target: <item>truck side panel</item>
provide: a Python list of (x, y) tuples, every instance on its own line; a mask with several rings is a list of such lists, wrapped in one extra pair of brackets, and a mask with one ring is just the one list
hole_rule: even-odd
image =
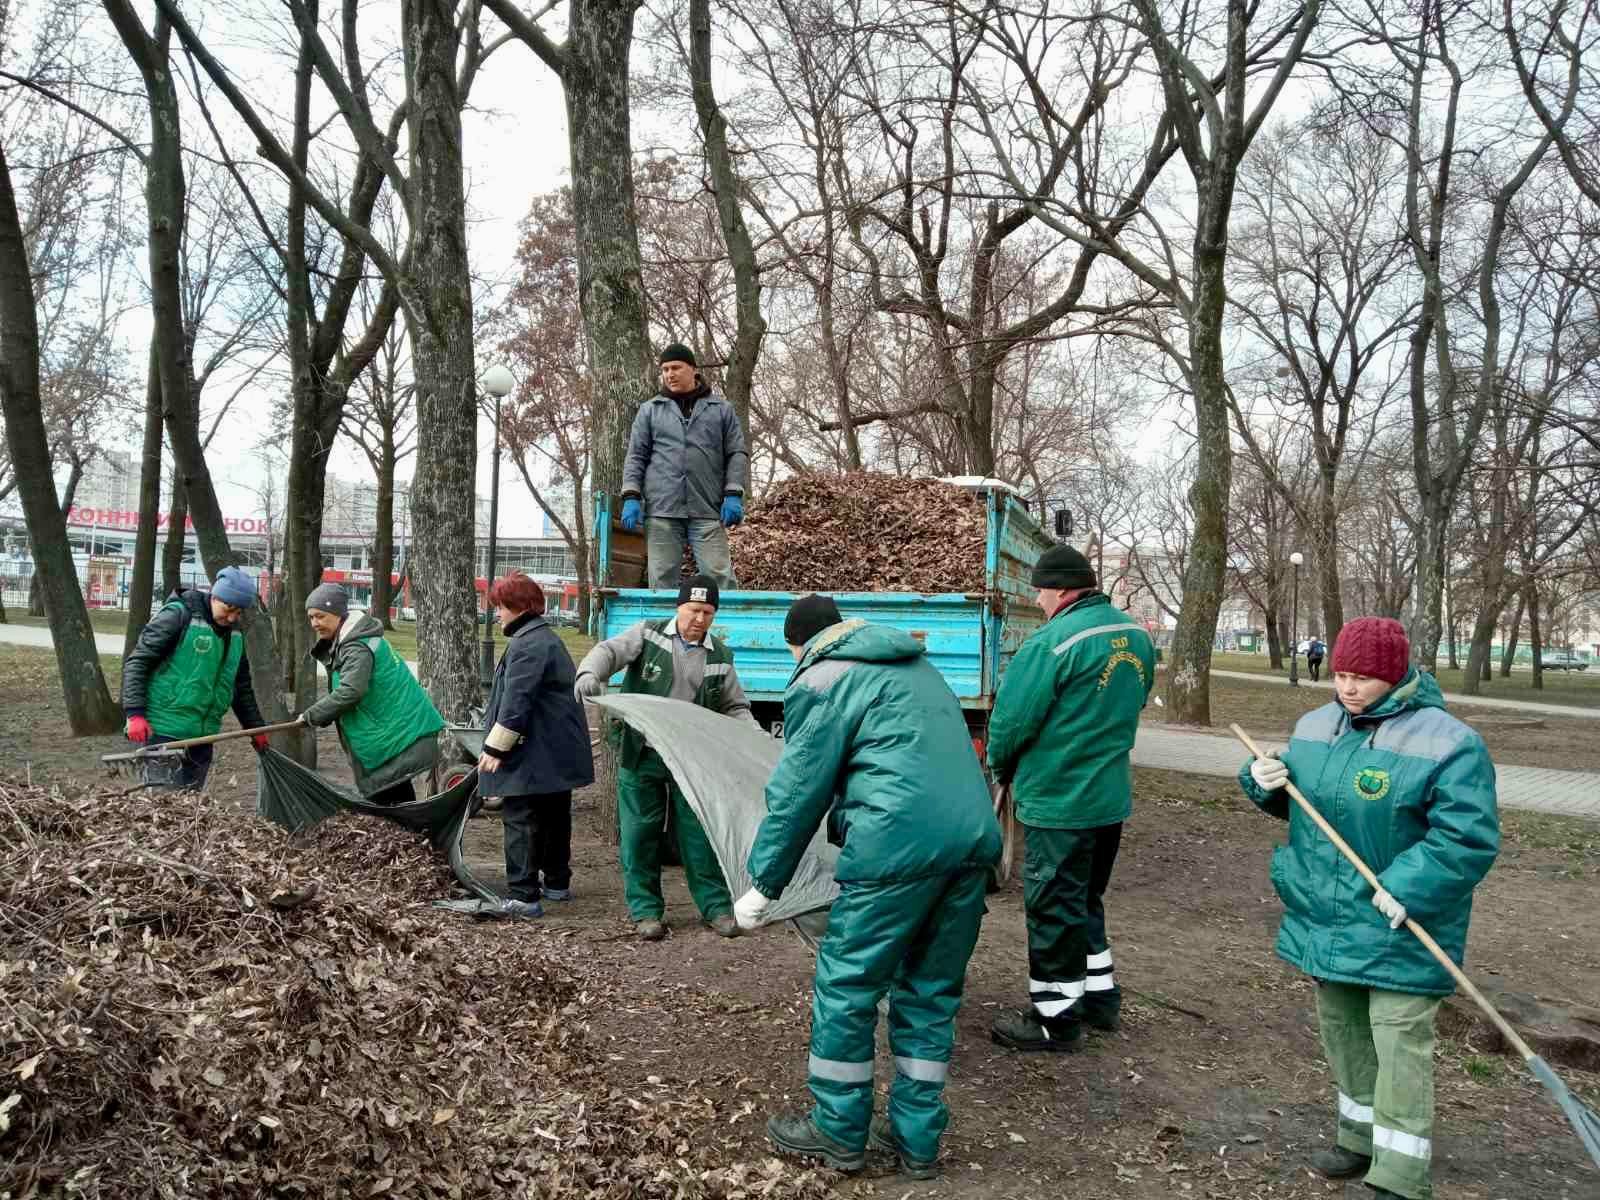
[(1017, 650), (1043, 623), (1043, 614), (1036, 604), (1036, 591), (1029, 580), (1036, 559), (1054, 544), (1020, 502), (1010, 495), (996, 491), (988, 494), (989, 545), (986, 578), (990, 599), (985, 658), (987, 708), (991, 703), (1001, 677)]
[[(858, 618), (900, 630), (918, 640), (965, 708), (988, 707), (983, 688), (985, 609), (981, 599), (958, 594), (926, 595), (911, 593), (840, 593), (833, 596), (845, 619)], [(740, 681), (751, 700), (780, 701), (795, 666), (782, 637), (783, 622), (796, 594), (785, 592), (724, 591), (711, 634), (731, 645)], [(621, 589), (603, 597), (598, 632), (601, 639), (616, 636), (639, 621), (667, 619), (675, 613), (675, 597), (666, 592), (643, 589)]]

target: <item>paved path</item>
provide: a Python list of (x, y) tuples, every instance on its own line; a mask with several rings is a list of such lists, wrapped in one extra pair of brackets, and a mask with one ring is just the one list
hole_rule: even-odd
[[(1135, 765), (1176, 770), (1221, 777), (1234, 777), (1249, 754), (1232, 736), (1146, 722), (1141, 725), (1132, 758)], [(1496, 765), (1498, 799), (1501, 807), (1600, 819), (1600, 774), (1508, 765)]]
[[(1473, 696), (1452, 692), (1443, 694), (1447, 704), (1504, 708), (1554, 716), (1566, 716), (1600, 720), (1600, 707), (1588, 707), (1547, 703), (1489, 696)], [(1214, 670), (1213, 676), (1288, 686), (1287, 678), (1275, 674)], [(1332, 691), (1332, 684), (1328, 681), (1313, 682), (1302, 676), (1298, 686)]]

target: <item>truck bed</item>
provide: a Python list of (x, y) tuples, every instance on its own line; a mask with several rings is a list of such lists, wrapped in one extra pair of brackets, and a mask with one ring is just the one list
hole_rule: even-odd
[[(987, 525), (984, 593), (932, 594), (905, 592), (831, 593), (842, 614), (901, 630), (920, 642), (965, 709), (977, 716), (990, 710), (999, 679), (1015, 651), (1043, 621), (1029, 579), (1034, 561), (1053, 543), (1019, 500), (1004, 491), (983, 492)], [(788, 610), (800, 592), (728, 590), (723, 592), (711, 636), (722, 638), (732, 647), (741, 683), (753, 703), (780, 702), (794, 666), (781, 633)], [(644, 536), (625, 533), (613, 522), (609, 496), (597, 495), (597, 529), (600, 534), (601, 589), (594, 612), (594, 634), (601, 639), (616, 636), (639, 621), (667, 619), (676, 612), (675, 594), (627, 585), (643, 581)]]

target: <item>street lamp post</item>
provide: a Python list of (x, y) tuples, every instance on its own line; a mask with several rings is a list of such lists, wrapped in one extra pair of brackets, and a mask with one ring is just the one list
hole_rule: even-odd
[(1289, 679), (1289, 684), (1296, 687), (1299, 685), (1298, 668), (1298, 584), (1300, 568), (1304, 561), (1303, 555), (1298, 551), (1290, 554), (1290, 561), (1294, 568), (1291, 628), (1291, 665)]
[(485, 690), (492, 686), (494, 671), (494, 633), (493, 608), (489, 597), (493, 588), (496, 565), (500, 452), (501, 440), (501, 401), (514, 388), (514, 378), (505, 366), (497, 364), (486, 370), (480, 381), (485, 392), (494, 398), (494, 445), (491, 469), (491, 488), (484, 614), (484, 635), (482, 640), (481, 679)]

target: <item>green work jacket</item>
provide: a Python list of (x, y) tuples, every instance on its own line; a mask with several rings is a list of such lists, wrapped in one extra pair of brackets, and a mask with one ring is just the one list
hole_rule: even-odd
[(899, 881), (995, 863), (1002, 839), (984, 776), (957, 699), (916, 640), (894, 629), (846, 620), (812, 637), (784, 693), (784, 752), (765, 789), (766, 811), (746, 863), (756, 889), (775, 899), (788, 884), (809, 841), (825, 818), (830, 842), (841, 847), (834, 874), (841, 884)]
[(1155, 648), (1149, 633), (1100, 593), (1094, 591), (1061, 610), (1032, 635), (1015, 654), (1000, 683), (988, 729), (987, 758), (996, 780), (1011, 785), (1016, 818), (1028, 826), (1065, 829), (1093, 828), (1125, 821), (1133, 811), (1130, 757), (1141, 712), (1155, 683)]
[[(179, 641), (150, 675), (145, 700), (147, 720), (156, 735), (177, 740), (214, 735), (220, 731), (222, 716), (235, 701), (235, 686), (244, 652), (243, 631), (230, 631), (225, 637), (182, 599), (175, 597), (162, 606), (161, 615), (183, 613), (188, 617)], [(209, 595), (198, 593), (203, 603), (209, 604)]]
[[(1387, 889), (1458, 964), (1462, 962), (1470, 919), (1472, 891), (1494, 863), (1500, 844), (1494, 768), (1480, 735), (1446, 712), (1436, 680), (1414, 670), (1367, 713), (1351, 717), (1337, 700), (1301, 717), (1282, 756), (1293, 782), (1370, 867)], [(1452, 978), (1407, 928), (1394, 929), (1372, 904), (1373, 890), (1283, 789), (1265, 793), (1252, 780), (1247, 763), (1239, 775), (1245, 792), (1266, 813), (1289, 820), (1289, 842), (1273, 851), (1270, 877), (1286, 909), (1276, 946), (1279, 957), (1318, 979), (1428, 995), (1447, 995), (1455, 989)]]

